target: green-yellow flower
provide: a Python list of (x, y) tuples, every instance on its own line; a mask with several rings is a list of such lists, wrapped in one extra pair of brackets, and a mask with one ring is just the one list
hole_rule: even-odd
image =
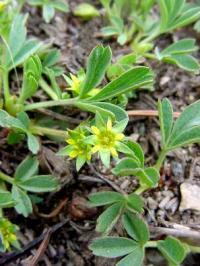
[(93, 153), (100, 152), (100, 153), (101, 158), (103, 162), (107, 167), (109, 164), (110, 158), (110, 154), (114, 157), (118, 157), (117, 148), (118, 144), (124, 139), (124, 134), (123, 134), (113, 127), (112, 126), (112, 121), (108, 118), (107, 124), (103, 127), (97, 128), (99, 127), (93, 126), (92, 125), (91, 130), (95, 137), (94, 144), (94, 146), (92, 150)]
[(4, 218), (0, 218), (0, 251), (2, 247), (3, 252), (4, 251), (9, 250), (11, 245), (16, 246), (18, 246), (17, 238), (16, 234), (17, 228), (17, 226), (13, 224), (8, 220)]
[(4, 2), (0, 2), (0, 12), (4, 10), (7, 4), (7, 1), (2, 1)]
[(81, 167), (82, 167), (84, 163), (89, 161), (91, 160), (92, 150), (91, 152), (92, 146), (89, 140), (88, 139), (88, 132), (81, 126), (73, 130), (69, 130), (68, 132), (68, 136), (66, 140), (66, 141), (68, 144), (68, 146), (63, 149), (64, 150), (59, 153), (61, 155), (68, 155), (71, 159), (75, 159), (76, 157), (76, 167), (78, 171)]
[[(81, 87), (84, 81), (85, 77), (85, 73), (80, 72), (77, 76), (74, 75), (70, 73), (70, 77), (69, 77), (65, 75), (64, 76), (64, 77), (66, 81), (66, 82), (71, 86), (67, 88), (67, 90), (71, 90), (75, 95), (80, 95), (81, 91)], [(99, 89), (97, 88), (95, 88), (89, 91), (87, 96), (89, 97), (89, 96), (91, 97), (96, 95), (99, 91)]]

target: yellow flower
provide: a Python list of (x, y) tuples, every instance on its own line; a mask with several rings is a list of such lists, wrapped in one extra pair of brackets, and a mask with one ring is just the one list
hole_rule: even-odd
[(5, 2), (0, 2), (0, 12), (4, 10), (7, 4), (7, 2), (3, 1)]
[(91, 158), (91, 145), (86, 142), (85, 141), (87, 136), (86, 135), (84, 131), (81, 127), (80, 127), (73, 130), (69, 130), (68, 135), (68, 139), (67, 137), (66, 141), (69, 145), (68, 144), (67, 155), (72, 159), (76, 158), (80, 156), (81, 156), (85, 158), (85, 161), (89, 161)]
[(8, 220), (4, 218), (0, 218), (0, 241), (2, 242), (4, 251), (9, 250), (11, 245), (17, 245), (17, 240), (16, 231), (17, 227)]
[(81, 82), (75, 75), (71, 74), (70, 75), (72, 81), (71, 90), (77, 93), (78, 95), (80, 92), (80, 88)]
[(113, 157), (117, 157), (118, 155), (116, 147), (119, 142), (124, 139), (124, 134), (120, 133), (117, 132), (112, 126), (112, 122), (109, 118), (106, 125), (106, 126), (102, 128), (97, 128), (96, 126), (92, 126), (91, 128), (92, 132), (95, 136), (95, 144), (92, 150), (93, 153), (100, 152), (98, 151), (104, 150), (109, 151)]

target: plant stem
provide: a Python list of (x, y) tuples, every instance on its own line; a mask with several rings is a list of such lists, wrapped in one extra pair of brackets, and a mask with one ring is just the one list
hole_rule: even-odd
[(10, 96), (9, 83), (9, 72), (7, 71), (3, 71), (3, 84), (4, 92), (5, 102), (8, 102), (9, 99), (11, 95)]
[[(158, 112), (159, 111), (153, 110), (131, 110), (127, 111), (128, 115), (131, 116), (141, 116), (154, 117), (159, 115)], [(173, 115), (174, 118), (178, 118), (180, 116), (180, 112), (174, 112)]]
[(14, 183), (14, 179), (11, 177), (7, 175), (0, 171), (0, 179), (8, 183), (13, 184)]
[(193, 246), (189, 245), (189, 247), (191, 251), (191, 252), (196, 253), (200, 253), (200, 247), (198, 246)]
[(0, 208), (0, 218), (3, 218), (3, 210), (4, 209)]
[(154, 167), (159, 171), (162, 165), (167, 153), (167, 151), (163, 149), (160, 153), (156, 163)]
[(150, 59), (157, 59), (155, 55), (150, 53), (147, 53), (143, 56)]
[(43, 78), (41, 78), (39, 82), (40, 87), (54, 100), (58, 100), (58, 97), (55, 92), (54, 92)]
[(48, 135), (60, 138), (61, 140), (65, 140), (66, 138), (66, 131), (60, 130), (55, 129), (51, 128), (36, 126), (35, 127), (34, 125), (30, 127), (30, 131), (34, 134), (41, 135)]
[(157, 241), (149, 241), (145, 244), (145, 248), (156, 248), (157, 246)]
[(139, 188), (134, 191), (134, 193), (138, 195), (142, 194), (146, 189), (147, 191), (147, 187), (143, 186), (140, 186)]
[(78, 99), (74, 98), (72, 99), (58, 100), (48, 101), (40, 102), (26, 105), (24, 109), (24, 111), (28, 111), (41, 108), (45, 108), (57, 106), (73, 106), (75, 102)]

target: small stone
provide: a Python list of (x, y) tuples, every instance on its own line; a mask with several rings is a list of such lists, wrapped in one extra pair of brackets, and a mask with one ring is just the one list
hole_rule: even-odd
[(170, 201), (171, 197), (169, 196), (166, 197), (160, 202), (159, 207), (161, 209), (165, 208), (166, 204)]
[(174, 193), (172, 191), (168, 190), (164, 191), (162, 193), (163, 196), (172, 198), (174, 195)]
[(181, 211), (187, 210), (188, 209), (192, 209), (198, 211), (200, 211), (200, 203), (199, 205), (200, 199), (200, 188), (198, 185), (194, 185), (186, 182), (184, 183), (182, 183), (180, 187), (181, 195), (181, 203), (179, 209)]
[(160, 85), (162, 86), (166, 84), (170, 81), (170, 77), (169, 76), (165, 76), (161, 78), (160, 81)]
[(174, 214), (178, 207), (179, 202), (177, 197), (172, 198), (166, 205), (165, 208), (166, 210), (170, 210), (172, 214)]
[(130, 184), (130, 180), (127, 179), (125, 180), (124, 181), (120, 186), (121, 189), (123, 190), (127, 188)]
[(147, 199), (148, 205), (149, 208), (154, 210), (155, 209), (156, 209), (158, 204), (157, 203), (153, 198), (150, 197)]

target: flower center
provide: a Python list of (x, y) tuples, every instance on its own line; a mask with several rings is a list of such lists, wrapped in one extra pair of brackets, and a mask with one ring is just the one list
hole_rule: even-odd
[(114, 134), (110, 131), (104, 130), (106, 131), (102, 131), (99, 136), (99, 142), (101, 146), (105, 148), (110, 147), (116, 146), (115, 145), (115, 134)]

